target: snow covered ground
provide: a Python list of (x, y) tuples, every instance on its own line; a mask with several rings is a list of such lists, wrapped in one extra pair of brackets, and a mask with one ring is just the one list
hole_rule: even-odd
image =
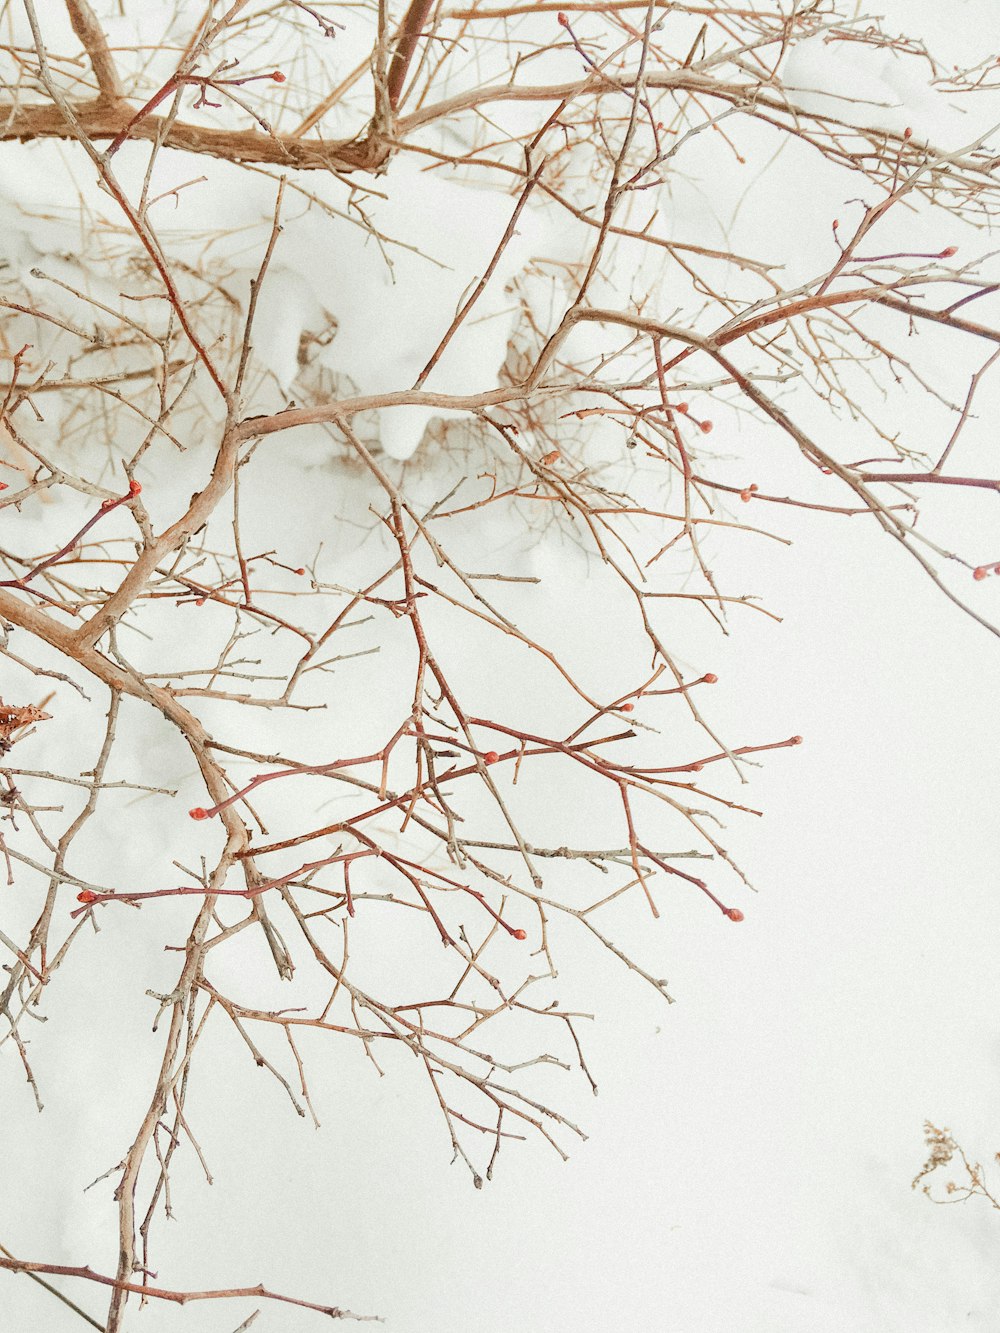
[[(707, 911), (701, 895), (677, 893), (659, 922), (637, 911), (624, 923), (677, 1003), (665, 1005), (573, 935), (560, 941), (560, 1000), (596, 1016), (583, 1033), (599, 1096), (565, 1078), (543, 1088), (587, 1134), (564, 1163), (538, 1139), (504, 1149), (493, 1181), (479, 1192), (451, 1154), (439, 1111), (401, 1057), (381, 1079), (359, 1049), (317, 1045), (309, 1069), (320, 1130), (292, 1113), (281, 1089), (220, 1037), (189, 1106), (215, 1184), (207, 1186), (191, 1153), (173, 1168), (174, 1222), (159, 1225), (155, 1250), (160, 1282), (183, 1289), (257, 1283), (383, 1317), (389, 1333), (926, 1333), (1000, 1329), (1000, 1218), (979, 1201), (937, 1208), (909, 1185), (924, 1160), (923, 1120), (949, 1125), (974, 1159), (1000, 1151), (1000, 1022), (996, 1008), (1000, 842), (996, 814), (998, 641), (959, 612), (871, 525), (786, 512), (780, 525), (792, 548), (763, 541), (712, 548), (716, 574), (758, 596), (783, 622), (744, 612), (729, 639), (699, 630), (689, 657), (717, 675), (710, 720), (728, 737), (804, 736), (804, 745), (767, 756), (749, 789), (730, 790), (766, 815), (734, 822), (726, 840), (759, 892), (739, 898), (746, 918), (738, 927)], [(107, 1268), (116, 1249), (110, 1183), (82, 1188), (116, 1163), (143, 1108), (160, 1050), (143, 990), (169, 987), (174, 968), (162, 941), (184, 938), (185, 900), (170, 900), (157, 915), (123, 911), (69, 961), (32, 1046), (47, 1108), (38, 1117), (15, 1058), (2, 1067), (0, 1243), (20, 1256)], [(378, 224), (452, 260), (434, 220), (445, 214), (477, 245), (449, 286), (425, 260), (398, 254), (395, 289), (362, 243), (316, 268), (312, 218), (304, 209), (268, 278), (283, 295), (261, 322), (259, 347), (275, 373), (260, 395), (292, 392), (300, 337), (334, 313), (341, 327), (318, 363), (366, 394), (413, 382), (426, 341), (404, 336), (424, 319), (444, 330), (467, 273), (480, 269), (509, 202), (442, 183), (429, 188), (417, 215), (388, 198)], [(347, 586), (351, 543), (328, 517), (354, 484), (314, 462), (324, 434), (301, 432), (260, 465), (268, 484), (246, 504), (263, 506), (272, 540), (305, 564), (321, 532)], [(787, 82), (900, 101), (885, 114), (892, 128), (928, 121), (955, 146), (974, 137), (960, 113), (886, 67), (831, 65), (821, 50), (796, 53)], [(992, 4), (955, 0), (946, 19), (929, 0), (881, 0), (879, 8), (955, 63), (974, 59), (987, 43)], [(537, 614), (554, 619), (586, 581), (555, 532), (529, 541), (488, 520), (474, 539), (563, 580)], [(462, 393), (499, 370), (513, 323), (501, 283), (462, 359), (440, 365), (441, 384)], [(0, 1329), (77, 1330), (81, 1320), (24, 1277), (0, 1274)], [(169, 855), (196, 860), (207, 834), (145, 821), (136, 846), (124, 803), (114, 873)], [(830, 224), (813, 204), (826, 178), (796, 201), (761, 199), (755, 225), (786, 238), (792, 263)], [(231, 1333), (256, 1305), (134, 1309), (129, 1328)], [(139, 756), (143, 780), (180, 786), (184, 808), (200, 799), (190, 762), (165, 732), (145, 723)], [(226, 241), (232, 290), (255, 265), (273, 189), (238, 199), (258, 230)], [(600, 640), (568, 623), (564, 643), (597, 679), (615, 680), (616, 625)], [(14, 145), (0, 149), (0, 193), (40, 207), (53, 177), (45, 170), (25, 182)], [(430, 413), (408, 408), (377, 428), (389, 458), (404, 460), (418, 445)], [(248, 949), (217, 975), (231, 988), (253, 981), (258, 1001), (281, 1005), (283, 990)], [(983, 558), (998, 556), (996, 519), (958, 499), (937, 511), (945, 528), (979, 522)], [(994, 474), (995, 394), (983, 398), (968, 461)], [(307, 1330), (314, 1318), (299, 1310), (267, 1305), (254, 1330)], [(353, 746), (386, 725), (377, 705), (336, 722)], [(146, 488), (165, 509), (192, 489), (181, 462), (178, 476)], [(60, 247), (38, 228), (17, 237), (26, 265)], [(475, 684), (500, 665), (477, 663), (473, 639), (454, 667)], [(1000, 620), (1000, 579), (976, 589), (976, 608)], [(570, 240), (543, 221), (521, 253)], [(40, 729), (30, 760), (44, 768), (59, 744)], [(373, 701), (394, 660), (392, 645), (370, 676)], [(102, 1296), (75, 1282), (71, 1295), (96, 1315)], [(571, 797), (548, 793), (557, 814), (569, 818)], [(178, 181), (206, 169), (175, 158)], [(86, 849), (93, 870), (109, 850), (99, 841)], [(922, 404), (900, 429), (923, 432)], [(761, 482), (781, 460), (760, 458)], [(44, 512), (24, 522), (63, 522)]]

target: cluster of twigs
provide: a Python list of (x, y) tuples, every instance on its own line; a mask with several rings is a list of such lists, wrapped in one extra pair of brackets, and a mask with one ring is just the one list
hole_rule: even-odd
[[(782, 59), (802, 39), (895, 50), (963, 94), (984, 88), (984, 71), (941, 74), (920, 47), (853, 24), (830, 3), (752, 8), (636, 1), (444, 8), (417, 0), (396, 16), (382, 0), (371, 14), (371, 49), (352, 72), (337, 71), (338, 7), (237, 0), (160, 36), (173, 68), (154, 77), (142, 48), (114, 52), (88, 0), (65, 0), (79, 49), (57, 49), (47, 35), (48, 13), (23, 0), (30, 40), (4, 46), (9, 76), (0, 99), (2, 151), (57, 138), (95, 175), (119, 219), (90, 238), (95, 264), (111, 268), (119, 302), (40, 269), (4, 284), (9, 373), (0, 388), (5, 478), (0, 618), (7, 661), (46, 684), (1, 713), (4, 749), (47, 717), (51, 736), (73, 691), (107, 714), (101, 737), (77, 736), (65, 772), (4, 767), (2, 846), (9, 893), (36, 894), (32, 925), (7, 950), (3, 1036), (36, 1086), (22, 1032), (68, 953), (97, 930), (113, 936), (121, 911), (168, 897), (193, 900), (175, 987), (159, 998), (160, 1070), (118, 1172), (119, 1258), (115, 1273), (2, 1258), (15, 1271), (79, 1276), (111, 1287), (108, 1333), (122, 1329), (128, 1295), (176, 1301), (273, 1293), (261, 1288), (184, 1294), (151, 1281), (150, 1234), (177, 1150), (200, 1151), (184, 1113), (187, 1086), (205, 1026), (221, 1022), (275, 1078), (299, 1115), (314, 1114), (300, 1038), (308, 1031), (358, 1042), (375, 1067), (390, 1046), (412, 1057), (440, 1109), (452, 1147), (481, 1186), (506, 1139), (537, 1133), (558, 1151), (579, 1129), (534, 1089), (539, 1066), (575, 1067), (592, 1087), (575, 1012), (554, 993), (553, 922), (573, 927), (667, 999), (666, 983), (616, 940), (608, 909), (638, 899), (653, 920), (680, 888), (740, 922), (743, 874), (721, 841), (720, 816), (746, 809), (725, 786), (757, 754), (796, 745), (801, 737), (718, 736), (702, 703), (716, 676), (687, 668), (659, 612), (691, 605), (723, 626), (732, 606), (764, 608), (719, 586), (710, 564), (717, 536), (793, 508), (869, 517), (975, 619), (988, 623), (947, 575), (983, 580), (994, 565), (938, 545), (917, 527), (920, 496), (946, 486), (996, 492), (1000, 480), (949, 471), (1000, 347), (1000, 330), (970, 317), (997, 287), (949, 244), (918, 253), (884, 242), (889, 218), (920, 202), (975, 224), (997, 207), (995, 152), (984, 139), (947, 153), (916, 134), (805, 110), (781, 82)], [(426, 366), (417, 381), (380, 394), (308, 392), (276, 408), (252, 341), (289, 194), (309, 195), (309, 172), (333, 176), (353, 207), (399, 154), (486, 181), (510, 195), (510, 222), (445, 332), (428, 329)], [(851, 227), (834, 225), (835, 259), (786, 288), (776, 257), (736, 254), (675, 233), (654, 201), (710, 141), (739, 164), (744, 131), (760, 154), (782, 137), (857, 177), (867, 197)], [(520, 626), (537, 576), (479, 567), (461, 545), (481, 522), (520, 513), (539, 528), (555, 521), (588, 553), (635, 619), (641, 642), (625, 688), (608, 698), (555, 642)], [(352, 582), (322, 558), (300, 566), (242, 520), (260, 456), (292, 432), (324, 429), (371, 507), (368, 573)], [(273, 224), (242, 306), (207, 260), (200, 267), (156, 230), (152, 164), (169, 148), (278, 171)], [(468, 329), (526, 208), (550, 208), (589, 237), (543, 315), (525, 294), (522, 324), (499, 382), (462, 395), (425, 387), (445, 348)], [(88, 875), (73, 851), (86, 825), (101, 822), (117, 787), (141, 793), (161, 825), (210, 830), (213, 859), (198, 872), (152, 865), (144, 883)], [(483, 471), (445, 462), (440, 496), (427, 505), (414, 485), (430, 465), (396, 466), (358, 424), (395, 406), (463, 413)], [(192, 756), (206, 795), (187, 811), (167, 786), (117, 777), (124, 700), (166, 719)], [(241, 1004), (212, 979), (214, 957), (259, 930), (291, 996), (304, 977), (323, 978), (322, 1001), (278, 1010)], [(933, 394), (955, 413), (952, 431), (923, 455), (860, 403), (856, 371)], [(769, 490), (706, 453), (714, 424), (747, 411), (793, 451), (787, 491)], [(355, 752), (323, 718), (367, 707), (365, 677), (344, 664), (389, 643), (402, 664), (376, 711), (382, 734)], [(533, 711), (451, 663), (463, 634), (524, 655), (526, 687), (548, 703)], [(924, 327), (983, 351), (957, 404), (936, 390), (904, 340)], [(389, 907), (422, 957), (437, 948), (451, 965), (375, 986), (376, 927)], [(634, 243), (667, 265), (669, 295), (614, 301), (615, 251)], [(860, 420), (883, 456), (854, 462), (837, 441), (800, 423), (799, 400)], [(81, 514), (50, 547), (25, 552), (16, 521), (57, 493)], [(574, 847), (557, 833), (561, 789), (599, 813), (594, 838)], [(654, 478), (641, 494), (587, 455), (595, 434)], [(486, 1031), (550, 1032), (552, 1048), (505, 1060)], [(123, 147), (146, 143), (150, 163), (138, 192), (117, 175)], [(198, 473), (192, 498), (179, 504), (162, 476), (181, 456)], [(169, 653), (197, 615), (196, 664), (170, 670)], [(574, 351), (579, 331), (598, 327), (606, 348), (595, 361)], [(45, 440), (47, 402), (59, 402), (60, 441)], [(285, 1041), (286, 1063), (268, 1052), (273, 1032)], [(326, 205), (333, 246), (344, 215)], [(654, 728), (670, 721), (670, 749)], [(335, 793), (337, 818), (319, 809)]]
[[(990, 1188), (985, 1169), (981, 1163), (972, 1161), (947, 1128), (939, 1129), (927, 1120), (924, 1125), (927, 1159), (912, 1183), (914, 1190), (919, 1186), (923, 1194), (935, 1203), (944, 1204), (965, 1202), (977, 1197), (985, 1200), (992, 1209), (1000, 1211), (1000, 1201), (994, 1188)], [(932, 1182), (928, 1178), (950, 1166), (954, 1171), (956, 1157), (961, 1165), (960, 1180), (948, 1180), (935, 1194)], [(1000, 1154), (994, 1154), (994, 1162), (1000, 1162)]]

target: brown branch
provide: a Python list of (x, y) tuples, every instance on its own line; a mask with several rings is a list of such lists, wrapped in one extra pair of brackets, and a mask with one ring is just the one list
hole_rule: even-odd
[(405, 79), (418, 41), (427, 18), (433, 6), (434, 0), (411, 0), (400, 28), (396, 41), (395, 50), (388, 74), (388, 92), (390, 105), (394, 110), (398, 107)]
[[(100, 1333), (104, 1333), (105, 1325), (92, 1318), (89, 1314), (52, 1284), (47, 1282), (35, 1272), (21, 1269), (27, 1277), (47, 1291), (80, 1316), (83, 1320)], [(0, 1245), (0, 1253), (15, 1263), (17, 1263), (12, 1254), (4, 1247)]]
[(932, 472), (894, 473), (890, 472), (874, 473), (868, 472), (858, 473), (858, 480), (864, 483), (881, 482), (888, 482), (900, 484), (927, 484), (950, 485), (984, 489), (1000, 492), (1000, 479), (954, 476), (947, 476)]
[[(302, 140), (293, 135), (265, 134), (255, 130), (220, 129), (150, 114), (130, 127), (128, 137), (234, 162), (271, 164), (291, 169), (348, 172), (376, 169), (388, 157), (388, 147), (369, 139), (332, 141)], [(30, 141), (47, 138), (71, 138), (76, 136), (55, 105), (0, 105), (0, 141)], [(106, 102), (100, 99), (75, 104), (73, 109), (80, 131), (95, 142), (116, 139), (132, 122), (136, 109), (127, 101)]]
[(95, 1271), (88, 1266), (49, 1264), (0, 1257), (0, 1268), (29, 1275), (43, 1273), (55, 1276), (76, 1277), (124, 1292), (139, 1294), (146, 1298), (159, 1300), (183, 1306), (194, 1301), (247, 1298), (264, 1299), (305, 1309), (336, 1319), (350, 1319), (362, 1322), (381, 1322), (380, 1317), (355, 1314), (340, 1307), (319, 1304), (271, 1291), (262, 1285), (195, 1291), (178, 1291), (120, 1280)]
[(117, 101), (123, 94), (123, 88), (102, 27), (87, 0), (65, 0), (71, 24), (91, 62), (100, 92), (100, 99), (111, 102)]

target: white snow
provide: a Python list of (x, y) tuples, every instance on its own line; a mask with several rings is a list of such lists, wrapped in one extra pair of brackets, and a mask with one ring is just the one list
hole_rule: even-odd
[[(923, 1160), (922, 1121), (950, 1125), (971, 1155), (987, 1161), (1000, 1148), (998, 1051), (997, 641), (961, 615), (865, 520), (816, 519), (782, 515), (791, 549), (743, 534), (705, 542), (719, 579), (756, 594), (784, 623), (736, 607), (726, 640), (679, 614), (666, 622), (684, 660), (720, 676), (705, 707), (726, 737), (805, 736), (803, 746), (767, 756), (751, 786), (727, 791), (767, 815), (727, 821), (726, 842), (755, 882), (738, 927), (673, 885), (661, 920), (625, 911), (621, 929), (678, 1001), (668, 1008), (570, 931), (560, 932), (559, 1000), (598, 1017), (582, 1033), (600, 1093), (546, 1069), (536, 1088), (588, 1132), (566, 1164), (537, 1141), (505, 1147), (492, 1184), (473, 1192), (411, 1057), (389, 1051), (381, 1079), (358, 1047), (303, 1040), (319, 1132), (222, 1029), (207, 1036), (188, 1114), (216, 1182), (208, 1187), (190, 1151), (177, 1154), (173, 1222), (158, 1221), (153, 1247), (163, 1286), (256, 1283), (384, 1316), (389, 1333), (939, 1333), (1000, 1328), (1000, 1220), (980, 1202), (937, 1208), (909, 1187)], [(494, 252), (516, 201), (400, 159), (358, 199), (340, 183), (306, 182), (326, 204), (374, 225), (340, 225), (334, 250), (319, 206), (289, 192), (255, 327), (248, 406), (271, 411), (323, 382), (338, 393), (378, 394), (411, 387)], [(121, 911), (73, 949), (30, 1036), (46, 1111), (38, 1116), (15, 1054), (4, 1048), (0, 1243), (20, 1256), (108, 1268), (116, 1249), (112, 1179), (82, 1191), (121, 1158), (148, 1096), (161, 1046), (148, 989), (168, 991), (191, 914), (184, 898)], [(294, 568), (317, 559), (317, 577), (351, 588), (369, 566), (376, 492), (333, 460), (333, 442), (317, 428), (265, 443), (248, 478), (242, 519)], [(604, 575), (556, 531), (529, 534), (496, 509), (454, 530), (472, 560), (546, 580), (510, 591), (520, 625), (557, 629), (567, 660), (601, 690), (620, 689), (635, 618), (603, 604)], [(179, 789), (176, 802), (123, 792), (79, 842), (79, 872), (147, 882), (217, 851), (217, 831), (182, 816), (204, 796), (192, 760), (166, 724), (124, 704), (122, 766), (134, 780)], [(180, 251), (212, 232), (220, 285), (244, 312), (273, 216), (276, 180), (164, 151), (150, 194), (207, 177), (153, 208), (157, 229)], [(350, 660), (302, 695), (326, 710), (260, 717), (254, 745), (287, 736), (300, 754), (361, 753), (407, 715), (412, 646), (402, 627), (386, 632), (380, 655)], [(448, 394), (493, 388), (520, 317), (514, 283), (542, 306), (556, 280), (524, 275), (532, 258), (580, 253), (588, 235), (551, 211), (528, 211), (494, 278), (427, 383)], [(956, 146), (972, 139), (961, 109), (894, 61), (810, 42), (788, 56), (781, 77), (817, 108), (851, 120), (849, 97), (877, 100), (879, 124)], [(4, 147), (0, 159), (3, 254), (20, 275), (35, 265), (115, 301), (115, 283), (73, 256), (68, 146)], [(468, 690), (526, 718), (546, 708), (515, 644), (498, 647), (466, 628), (448, 664)], [(247, 1004), (310, 1005), (324, 992), (305, 974), (291, 999), (256, 931), (208, 961), (208, 978)], [(222, 630), (211, 605), (146, 612), (127, 650), (139, 667), (184, 667)], [(62, 718), (17, 749), (25, 767), (88, 769), (100, 744), (93, 707), (60, 686)], [(413, 976), (414, 992), (440, 962), (414, 963), (415, 932), (374, 915), (356, 923), (358, 969)], [(26, 1278), (0, 1274), (5, 1329), (77, 1330), (81, 1321)], [(135, 1308), (129, 1328), (204, 1333), (234, 1330), (256, 1305)], [(747, 225), (769, 230), (770, 207), (820, 270), (832, 260), (813, 236), (829, 237), (827, 179), (819, 169), (805, 220), (772, 198)], [(148, 503), (160, 528), (183, 507), (207, 454), (152, 461)], [(413, 457), (438, 409), (385, 408), (367, 428), (393, 466)], [(719, 453), (761, 479), (786, 471), (774, 444), (719, 412)], [(302, 808), (335, 812), (338, 794), (305, 777), (272, 787), (267, 810), (279, 826)], [(47, 511), (3, 512), (3, 546), (31, 546), (37, 524), (62, 533), (77, 517), (61, 499)], [(576, 791), (528, 790), (555, 827), (593, 829), (602, 819)], [(881, 7), (947, 49), (953, 30), (930, 3), (883, 0)], [(41, 879), (19, 869), (17, 890), (4, 889), (4, 930), (20, 938)], [(996, 394), (986, 390), (967, 447), (994, 469)], [(649, 289), (667, 319), (673, 295), (623, 258), (620, 300)], [(956, 33), (982, 47), (994, 9), (965, 0)], [(274, 1333), (313, 1327), (303, 1311), (268, 1305), (254, 1328)], [(937, 442), (940, 422), (915, 401), (900, 429)], [(260, 631), (241, 648), (287, 667), (283, 648)], [(146, 150), (129, 145), (117, 165), (132, 187), (141, 178)], [(574, 334), (578, 356), (614, 343), (588, 324)], [(4, 664), (2, 697), (34, 686), (27, 671)], [(199, 715), (227, 730), (234, 706), (202, 700)], [(674, 219), (711, 229), (692, 192)], [(975, 594), (986, 614), (1000, 615), (999, 579)], [(113, 214), (81, 168), (76, 183), (91, 207)], [(71, 1294), (96, 1313), (104, 1296), (77, 1282)], [(23, 212), (66, 204), (66, 218), (25, 219)], [(978, 535), (985, 556), (996, 555), (996, 525)], [(354, 647), (372, 647), (376, 631), (361, 624)], [(968, 512), (957, 499), (944, 518), (960, 526)]]

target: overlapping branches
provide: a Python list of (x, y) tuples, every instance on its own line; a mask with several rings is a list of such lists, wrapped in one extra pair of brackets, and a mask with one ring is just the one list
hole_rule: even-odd
[[(955, 262), (955, 248), (893, 241), (892, 223), (920, 203), (974, 223), (996, 209), (995, 146), (987, 134), (947, 151), (908, 129), (876, 129), (877, 117), (809, 111), (781, 81), (782, 60), (803, 39), (925, 56), (818, 3), (794, 10), (622, 3), (386, 12), (337, 20), (332, 6), (241, 4), (128, 46), (108, 41), (99, 8), (66, 3), (79, 51), (47, 37), (48, 15), (25, 0), (29, 36), (12, 40), (0, 139), (62, 141), (97, 181), (80, 265), (38, 247), (3, 275), (9, 369), (2, 389), (1, 612), (7, 665), (2, 847), (9, 881), (32, 920), (0, 941), (8, 955), (3, 1038), (36, 1086), (21, 1030), (72, 949), (113, 939), (123, 913), (141, 908), (151, 931), (191, 899), (174, 989), (158, 997), (159, 1070), (116, 1175), (119, 1263), (113, 1279), (86, 1268), (0, 1260), (0, 1267), (86, 1278), (112, 1288), (108, 1333), (122, 1329), (129, 1293), (178, 1302), (242, 1293), (169, 1291), (150, 1280), (152, 1224), (167, 1206), (171, 1161), (185, 1149), (210, 1170), (185, 1110), (204, 1032), (224, 1028), (301, 1114), (317, 1119), (302, 1036), (358, 1043), (375, 1070), (416, 1071), (478, 1187), (507, 1141), (537, 1134), (560, 1152), (582, 1130), (553, 1105), (549, 1069), (574, 1070), (593, 1088), (580, 1033), (587, 1016), (558, 993), (557, 943), (573, 934), (669, 1000), (659, 968), (621, 941), (617, 913), (650, 923), (691, 900), (736, 923), (750, 899), (723, 820), (758, 813), (738, 798), (755, 757), (798, 745), (799, 735), (722, 734), (710, 719), (715, 672), (690, 665), (694, 615), (726, 631), (743, 610), (775, 614), (714, 571), (722, 538), (783, 541), (779, 518), (790, 509), (872, 519), (978, 621), (989, 622), (963, 591), (999, 569), (978, 551), (950, 550), (917, 524), (922, 496), (958, 489), (992, 503), (1000, 480), (959, 466), (1000, 335), (988, 314), (997, 285), (985, 264)], [(405, 312), (385, 324), (385, 349), (403, 326), (419, 353), (389, 387), (367, 388), (339, 364), (335, 324), (301, 331), (295, 381), (279, 383), (253, 349), (297, 206), (320, 219), (331, 252), (359, 227), (388, 263), (408, 238), (380, 232), (375, 215), (398, 158), (449, 170), (508, 196), (507, 219), (442, 326)], [(786, 283), (780, 255), (730, 250), (674, 225), (655, 198), (675, 197), (700, 154), (767, 155), (777, 138), (850, 173), (853, 228), (833, 222), (830, 255)], [(171, 149), (281, 169), (270, 220), (250, 228), (251, 278), (207, 238), (169, 231), (158, 207), (196, 180), (156, 193), (156, 169)], [(469, 340), (498, 290), (517, 309), (503, 367), (470, 389), (449, 383), (445, 354)], [(110, 829), (123, 792), (139, 795), (169, 854), (125, 866), (87, 850), (92, 828)], [(262, 934), (291, 1000), (279, 1009), (227, 992), (214, 963)], [(780, 443), (786, 463), (770, 486), (712, 441), (748, 417)], [(888, 394), (923, 391), (949, 422), (929, 447), (899, 437)], [(922, 328), (972, 349), (959, 402), (911, 342)], [(402, 465), (381, 446), (386, 416), (406, 408), (437, 419), (414, 463)], [(128, 731), (163, 720), (188, 758), (163, 782)], [(594, 588), (559, 583), (531, 554), (546, 534), (588, 560)], [(347, 539), (332, 531), (324, 483), (274, 457), (300, 439), (336, 479)], [(573, 228), (564, 252), (519, 254), (519, 234), (534, 209)], [(44, 719), (53, 768), (14, 767)], [(408, 973), (379, 972), (384, 932), (406, 939)], [(359, 39), (365, 58), (344, 73), (331, 51)], [(582, 624), (615, 659), (612, 671), (586, 653)], [(983, 90), (981, 71), (947, 76), (950, 90)], [(138, 183), (123, 164), (140, 144), (147, 155)], [(854, 458), (859, 431), (879, 457)]]

